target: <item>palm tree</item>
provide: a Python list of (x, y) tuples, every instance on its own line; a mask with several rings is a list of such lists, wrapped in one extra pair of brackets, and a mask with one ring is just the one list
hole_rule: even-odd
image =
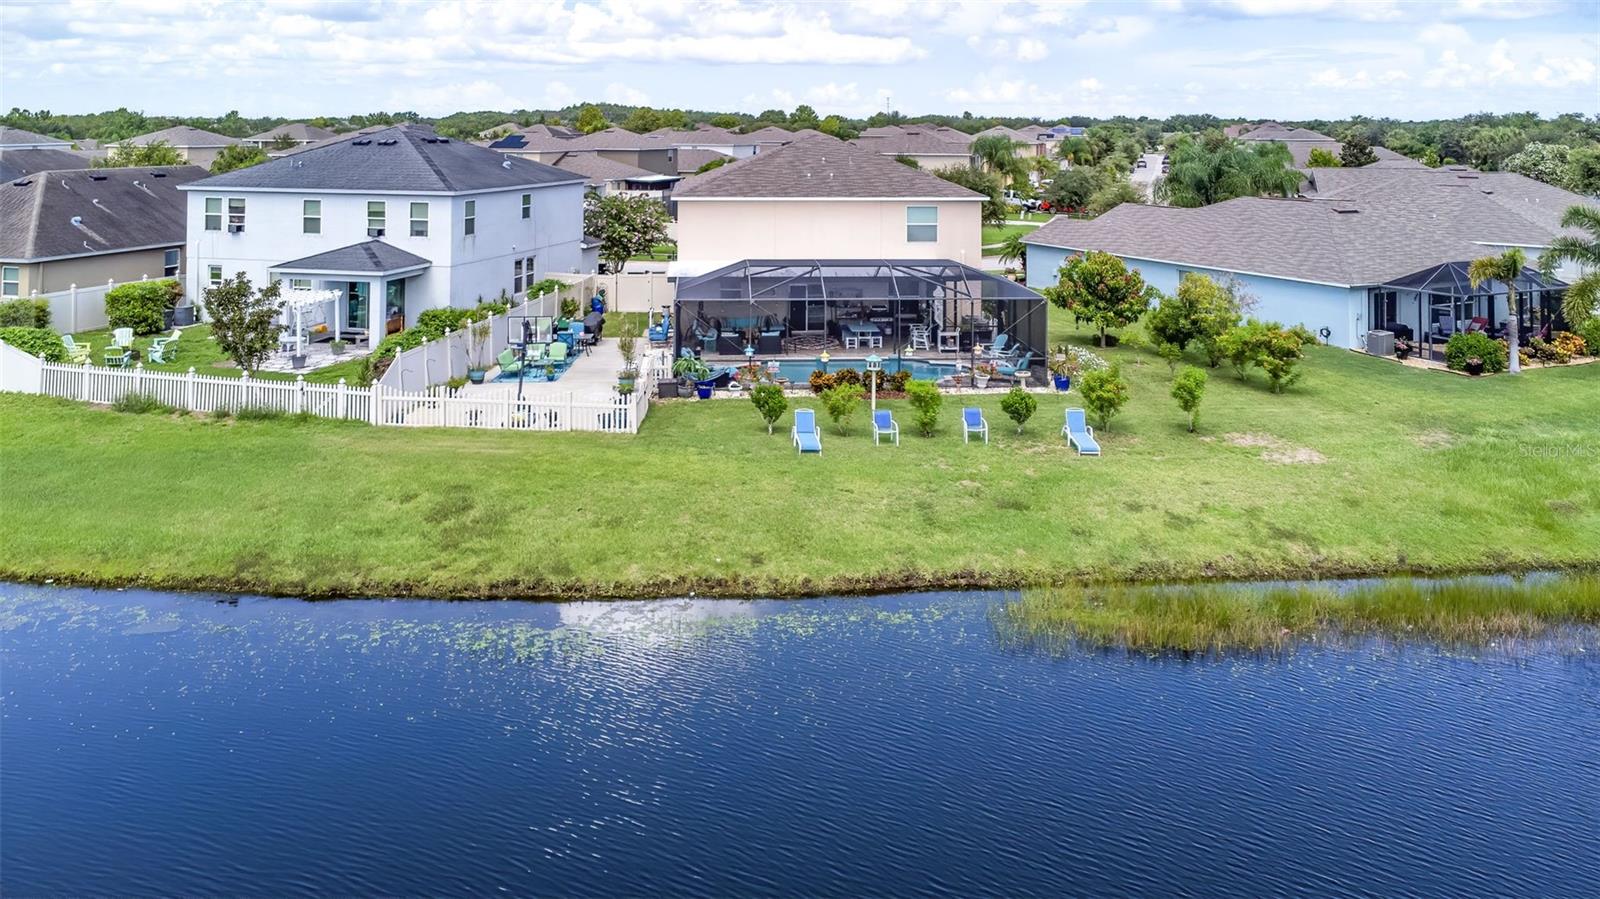
[(1013, 174), (1017, 167), (1018, 160), (1015, 155), (1015, 146), (1012, 140), (1006, 136), (997, 134), (980, 137), (973, 141), (971, 149), (972, 156), (990, 171), (1004, 176)]
[(1026, 256), (1027, 246), (1023, 241), (1024, 232), (1012, 233), (1001, 243), (1001, 251), (998, 257), (1002, 263), (1018, 262), (1025, 281), (1027, 272), (1026, 265)]
[(1240, 197), (1271, 195), (1292, 197), (1298, 189), (1302, 175), (1290, 167), (1292, 159), (1285, 145), (1265, 142), (1249, 149), (1236, 142), (1209, 145), (1204, 141), (1182, 139), (1170, 154), (1170, 172), (1155, 183), (1153, 195), (1157, 202), (1180, 207), (1198, 207)]
[(1580, 329), (1592, 318), (1600, 314), (1600, 209), (1575, 204), (1566, 210), (1561, 220), (1562, 227), (1584, 230), (1587, 234), (1581, 237), (1564, 235), (1554, 238), (1539, 260), (1542, 272), (1548, 276), (1553, 275), (1555, 268), (1564, 261), (1578, 264), (1582, 273), (1570, 286), (1563, 301), (1562, 314), (1569, 329)]
[(1499, 255), (1480, 258), (1472, 261), (1468, 268), (1469, 281), (1474, 288), (1487, 281), (1500, 281), (1507, 286), (1508, 314), (1507, 326), (1508, 357), (1508, 371), (1513, 374), (1520, 373), (1519, 346), (1519, 321), (1517, 313), (1517, 297), (1515, 281), (1521, 274), (1526, 264), (1525, 254), (1520, 249), (1512, 248)]

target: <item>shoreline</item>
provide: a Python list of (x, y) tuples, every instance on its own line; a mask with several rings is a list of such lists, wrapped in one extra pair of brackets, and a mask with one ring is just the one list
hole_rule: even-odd
[(1544, 574), (1578, 575), (1600, 573), (1600, 558), (1583, 561), (1528, 560), (1494, 566), (1468, 567), (1443, 565), (1337, 564), (1272, 568), (1205, 566), (1207, 571), (1186, 573), (1177, 565), (1159, 573), (1150, 569), (1096, 577), (1081, 573), (1043, 579), (1018, 572), (998, 573), (953, 572), (946, 575), (807, 578), (786, 587), (756, 579), (733, 581), (666, 579), (628, 584), (571, 582), (534, 586), (542, 582), (467, 586), (457, 589), (435, 585), (376, 584), (310, 588), (280, 583), (250, 583), (217, 576), (138, 578), (98, 575), (16, 571), (0, 566), (0, 582), (37, 586), (110, 590), (138, 589), (200, 594), (219, 593), (311, 601), (386, 600), (532, 602), (624, 601), (693, 598), (722, 600), (848, 598), (904, 593), (1015, 590), (1097, 586), (1138, 587), (1328, 581), (1354, 579), (1487, 577)]

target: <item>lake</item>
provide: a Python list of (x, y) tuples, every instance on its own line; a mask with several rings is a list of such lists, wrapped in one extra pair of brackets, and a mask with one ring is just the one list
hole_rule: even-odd
[(561, 604), (287, 600), (0, 585), (0, 890), (9, 895), (89, 894), (984, 895), (1592, 895), (1600, 878), (1600, 665), (1593, 641), (1464, 651), (1365, 644), (1303, 649), (1287, 656), (1196, 660), (1036, 648), (1003, 640), (992, 623), (1001, 594), (934, 594), (804, 601), (670, 601)]

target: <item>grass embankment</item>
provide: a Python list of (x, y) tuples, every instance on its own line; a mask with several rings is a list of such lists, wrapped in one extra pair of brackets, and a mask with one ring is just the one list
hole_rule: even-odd
[(1029, 233), (1037, 229), (1037, 225), (1008, 225), (1002, 226), (994, 226), (986, 225), (982, 227), (981, 242), (985, 249), (997, 247), (1010, 237), (1014, 235)]
[(1169, 396), (1169, 368), (1147, 351), (1113, 348), (1132, 382), (1130, 405), (1100, 437), (1105, 456), (1080, 459), (1058, 436), (1063, 409), (1079, 397), (1042, 396), (1037, 416), (1019, 436), (992, 395), (978, 400), (992, 426), (992, 444), (962, 444), (958, 398), (949, 397), (936, 435), (919, 436), (903, 401), (888, 402), (905, 430), (901, 447), (872, 445), (864, 411), (843, 437), (825, 424), (823, 456), (797, 458), (786, 438), (790, 415), (770, 437), (748, 400), (657, 403), (637, 436), (400, 429), (317, 421), (217, 421), (196, 417), (120, 414), (64, 401), (0, 395), (0, 577), (289, 593), (467, 596), (775, 595), (946, 587), (1056, 584), (1085, 579), (1277, 578), (1594, 566), (1600, 552), (1600, 365), (1478, 379), (1428, 372), (1325, 347), (1310, 349), (1304, 382), (1277, 396), (1257, 373), (1246, 383), (1214, 370), (1195, 435)]
[(1248, 586), (1210, 585), (1171, 588), (1130, 586), (1058, 588), (1026, 591), (1021, 598), (1000, 606), (996, 626), (1008, 637), (1047, 647), (1125, 648), (1138, 651), (1200, 653), (1280, 651), (1298, 643), (1326, 635), (1419, 639), (1458, 645), (1479, 645), (1498, 639), (1540, 637), (1562, 627), (1600, 625), (1600, 576), (1583, 575), (1521, 582), (1478, 580), (1432, 583), (1404, 580), (1364, 585), (1347, 590), (1318, 585), (1256, 589)]
[[(221, 350), (211, 336), (210, 324), (198, 324), (180, 328), (182, 335), (174, 345), (176, 354), (172, 362), (161, 364), (149, 363), (149, 347), (156, 338), (171, 336), (170, 330), (134, 339), (134, 345), (146, 370), (182, 373), (193, 367), (198, 375), (238, 377), (243, 373)], [(353, 385), (359, 380), (361, 359), (351, 359), (333, 365), (297, 373), (259, 372), (251, 376), (259, 379), (294, 380), (297, 374), (303, 374), (307, 382), (336, 384), (342, 377)], [(113, 342), (110, 328), (76, 333), (72, 335), (76, 343), (87, 343), (92, 347), (91, 364), (102, 365), (104, 350)]]

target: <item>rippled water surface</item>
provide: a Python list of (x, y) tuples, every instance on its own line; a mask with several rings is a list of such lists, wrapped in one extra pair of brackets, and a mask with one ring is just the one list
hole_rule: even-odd
[(1600, 667), (1591, 648), (1462, 654), (1419, 648), (1308, 649), (1288, 658), (1191, 662), (1100, 654), (1051, 655), (1001, 641), (990, 622), (995, 595), (935, 595), (795, 602), (667, 602), (559, 605), (358, 601), (322, 603), (0, 586), (0, 887), (5, 894), (432, 894), (1185, 895), (1593, 895), (1600, 878)]

